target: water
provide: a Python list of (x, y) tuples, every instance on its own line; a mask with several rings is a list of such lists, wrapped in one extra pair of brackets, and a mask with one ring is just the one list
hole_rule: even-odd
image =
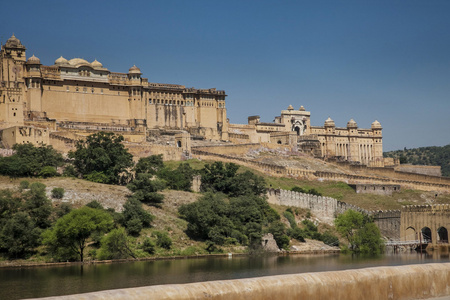
[(130, 262), (108, 264), (63, 266), (55, 267), (40, 267), (13, 269), (0, 269), (0, 299), (16, 299), (62, 295), (91, 292), (102, 290), (154, 285), (233, 279), (275, 275), (351, 269), (379, 266), (388, 266), (429, 263), (450, 262), (449, 254), (420, 254), (414, 253), (392, 254), (369, 258), (349, 255), (299, 255), (254, 257), (208, 258)]

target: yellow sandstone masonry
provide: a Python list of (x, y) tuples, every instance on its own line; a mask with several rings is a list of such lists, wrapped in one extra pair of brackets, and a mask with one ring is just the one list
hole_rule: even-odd
[(255, 300), (278, 300), (303, 299), (308, 300), (323, 299), (350, 300), (371, 299), (375, 300), (388, 299), (423, 299), (446, 296), (450, 295), (450, 263), (437, 263), (435, 264), (414, 265), (391, 267), (381, 267), (340, 271), (273, 276), (235, 280), (203, 282), (199, 283), (151, 286), (147, 287), (113, 290), (59, 297), (41, 298), (42, 299), (115, 299), (171, 299), (175, 300), (188, 299), (209, 299), (232, 300), (240, 299)]

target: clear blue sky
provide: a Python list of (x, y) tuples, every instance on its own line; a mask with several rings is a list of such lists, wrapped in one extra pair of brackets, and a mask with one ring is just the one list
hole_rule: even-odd
[(344, 127), (351, 117), (363, 128), (368, 128), (376, 118), (383, 125), (384, 151), (425, 146), (442, 146), (450, 143), (450, 1), (446, 0), (308, 1), (113, 1), (8, 1), (2, 4), (0, 19), (0, 37), (3, 43), (14, 33), (27, 48), (27, 56), (36, 55), (44, 65), (50, 65), (61, 55), (68, 59), (78, 57), (91, 61), (97, 58), (109, 71), (126, 72), (135, 63), (151, 82), (184, 84), (189, 87), (224, 89), (227, 93), (228, 116), (232, 123), (246, 123), (248, 115), (260, 115), (263, 121), (269, 122), (291, 103), (297, 109), (302, 105), (311, 112), (312, 125), (322, 126), (328, 115), (335, 121), (337, 126)]

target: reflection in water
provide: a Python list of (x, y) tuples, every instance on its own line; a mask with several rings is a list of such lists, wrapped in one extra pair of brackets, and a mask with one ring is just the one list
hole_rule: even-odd
[(1, 299), (13, 299), (83, 293), (102, 290), (153, 285), (183, 283), (216, 280), (222, 280), (296, 273), (315, 272), (361, 268), (380, 266), (389, 266), (441, 262), (449, 262), (449, 253), (441, 254), (437, 252), (420, 254), (414, 253), (391, 254), (375, 257), (369, 257), (346, 255), (301, 255), (221, 258), (207, 258), (176, 260), (163, 260), (91, 265), (80, 265), (57, 267), (43, 267), (16, 269), (0, 269), (0, 283)]

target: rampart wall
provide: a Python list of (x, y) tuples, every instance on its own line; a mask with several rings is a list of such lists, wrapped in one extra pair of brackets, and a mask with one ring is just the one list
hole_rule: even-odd
[(441, 170), (441, 166), (432, 166), (416, 165), (402, 164), (394, 167), (396, 171), (412, 173), (421, 174), (432, 176), (442, 176)]
[(125, 299), (129, 300), (138, 299), (171, 299), (175, 300), (188, 299), (216, 299), (225, 300), (246, 299), (251, 300), (282, 299), (286, 300), (297, 299), (344, 299), (348, 300), (371, 299), (420, 299), (446, 296), (450, 295), (450, 263), (442, 263), (440, 264), (426, 264), (382, 267), (336, 271), (271, 276), (230, 280), (151, 286), (134, 288), (110, 290), (83, 294), (45, 298), (39, 299), (66, 299), (109, 299), (114, 300)]
[[(399, 178), (387, 176), (379, 168), (372, 168), (380, 171), (380, 177), (371, 175), (361, 174), (356, 175), (343, 173), (317, 171), (295, 168), (291, 168), (259, 162), (237, 156), (232, 156), (228, 153), (224, 154), (211, 152), (210, 148), (204, 147), (201, 148), (193, 148), (192, 153), (196, 158), (208, 160), (212, 159), (227, 162), (232, 162), (254, 168), (271, 176), (282, 177), (292, 177), (303, 178), (311, 180), (315, 179), (335, 181), (342, 181), (351, 184), (383, 184), (400, 185), (404, 188), (428, 191), (441, 191), (446, 192), (450, 191), (450, 178), (444, 177), (436, 177), (423, 175), (398, 172), (386, 170), (395, 174), (401, 174)], [(238, 151), (244, 151), (244, 145), (237, 145)], [(368, 169), (364, 166), (355, 166), (355, 168)], [(426, 177), (428, 180), (421, 181), (422, 177)], [(406, 179), (410, 174), (412, 179)], [(433, 177), (436, 181), (432, 181)]]
[(339, 201), (330, 197), (319, 196), (280, 189), (268, 189), (268, 199), (269, 203), (286, 206), (296, 207), (308, 209), (318, 218), (325, 223), (332, 224), (336, 216), (350, 209), (372, 216), (383, 236), (393, 239), (400, 239), (400, 218), (401, 214), (400, 210), (384, 211), (368, 211), (354, 205)]

